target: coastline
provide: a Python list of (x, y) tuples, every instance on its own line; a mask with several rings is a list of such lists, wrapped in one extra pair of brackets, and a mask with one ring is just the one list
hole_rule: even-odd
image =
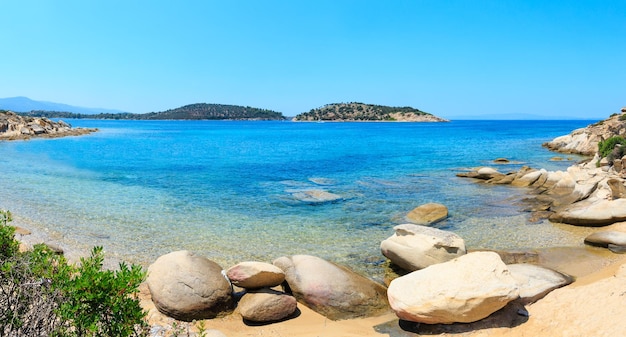
[[(398, 321), (393, 314), (389, 314), (374, 318), (340, 321), (331, 321), (313, 312), (300, 304), (300, 315), (293, 319), (278, 323), (261, 326), (251, 326), (244, 324), (236, 312), (224, 318), (207, 320), (207, 327), (220, 330), (230, 336), (248, 336), (269, 334), (278, 335), (313, 336), (321, 335), (330, 336), (380, 336), (375, 327), (385, 323)], [(545, 264), (579, 277), (576, 283), (566, 287), (567, 289), (581, 287), (610, 279), (619, 265), (626, 263), (626, 260), (619, 260), (619, 255), (612, 254), (598, 248), (589, 248), (584, 246), (571, 249), (565, 249), (557, 247), (545, 249), (543, 253)], [(460, 332), (451, 332), (451, 336), (461, 333), (465, 336), (483, 336), (484, 334), (497, 336), (502, 331), (507, 331), (515, 336), (531, 336), (529, 322), (535, 321), (531, 318), (528, 322), (512, 328), (482, 328), (472, 332), (468, 332), (459, 327)], [(20, 241), (34, 243), (51, 240), (55, 244), (55, 236), (52, 230), (48, 232), (44, 230), (28, 235), (19, 237)], [(76, 261), (89, 252), (71, 247), (63, 246), (66, 256), (72, 261)], [(150, 320), (153, 325), (166, 324), (171, 325), (172, 320), (164, 317), (158, 313), (150, 311)], [(150, 310), (151, 301), (143, 289), (142, 299), (146, 308)], [(117, 261), (108, 260), (107, 268), (115, 268)], [(540, 315), (538, 311), (531, 311), (534, 306), (530, 306), (531, 316)], [(17, 220), (14, 225), (21, 225)], [(28, 224), (24, 223), (24, 227), (28, 228)]]

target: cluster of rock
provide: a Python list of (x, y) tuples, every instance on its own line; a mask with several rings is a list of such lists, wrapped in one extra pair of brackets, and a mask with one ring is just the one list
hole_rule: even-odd
[(483, 319), (501, 309), (510, 302), (516, 300), (523, 304), (535, 302), (552, 290), (573, 282), (570, 277), (549, 269), (534, 265), (519, 263), (506, 265), (498, 253), (486, 251), (467, 253), (464, 240), (454, 233), (420, 225), (404, 224), (395, 227), (396, 233), (381, 243), (381, 252), (394, 264), (401, 267), (410, 273), (392, 280), (387, 291), (390, 306), (399, 318), (410, 321), (431, 324), (468, 323)]
[(272, 264), (261, 262), (242, 262), (224, 272), (220, 266), (206, 258), (186, 251), (178, 251), (159, 257), (148, 269), (147, 284), (156, 308), (165, 315), (184, 321), (212, 318), (227, 314), (236, 309), (243, 319), (253, 322), (265, 323), (287, 319), (295, 314), (298, 301), (331, 319), (345, 319), (380, 314), (388, 309), (384, 286), (342, 267), (314, 256), (300, 255), (278, 258)]
[(442, 219), (442, 204), (426, 204), (409, 213), (407, 218), (427, 225), (405, 224), (395, 226), (395, 234), (381, 243), (381, 252), (395, 265), (405, 270), (406, 274), (393, 279), (387, 288), (344, 267), (314, 256), (300, 255), (279, 257), (271, 264), (263, 262), (241, 262), (225, 271), (218, 265), (208, 259), (186, 251), (178, 251), (159, 257), (148, 269), (147, 284), (156, 307), (161, 312), (178, 320), (187, 321), (217, 317), (236, 311), (246, 321), (261, 323), (275, 322), (297, 316), (297, 301), (332, 320), (374, 316), (393, 311), (401, 319), (415, 322), (433, 324), (439, 323), (472, 322), (483, 319), (515, 300), (522, 304), (534, 302), (552, 290), (570, 283), (572, 278), (551, 270), (528, 264), (505, 264), (498, 253), (486, 251), (467, 253), (464, 240), (454, 233), (426, 226)]
[(97, 131), (97, 129), (83, 128), (73, 128), (68, 124), (63, 121), (54, 122), (46, 118), (23, 117), (9, 111), (2, 111), (0, 114), (0, 139), (7, 139), (11, 140), (20, 139), (28, 139), (34, 137), (47, 137), (51, 138), (56, 137), (71, 136), (82, 135)]

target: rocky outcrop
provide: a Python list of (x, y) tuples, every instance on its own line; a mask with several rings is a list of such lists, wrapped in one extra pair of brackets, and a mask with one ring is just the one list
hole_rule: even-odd
[(83, 128), (73, 128), (68, 124), (62, 121), (55, 122), (45, 118), (22, 117), (12, 112), (5, 111), (0, 113), (0, 139), (14, 140), (21, 139), (27, 139), (35, 137), (46, 137), (51, 138), (69, 136), (74, 136), (88, 134), (97, 131), (97, 129)]
[(463, 239), (454, 233), (429, 227), (411, 224), (404, 224), (393, 227), (395, 231), (394, 235), (381, 242), (381, 251), (384, 256), (390, 259), (392, 263), (408, 271), (413, 271), (425, 268), (431, 265), (448, 261), (465, 254), (466, 250), (465, 243)]
[(517, 282), (511, 275), (507, 267), (495, 252), (474, 252), (444, 263), (433, 265), (398, 278), (392, 281), (388, 290), (388, 298), (392, 309), (400, 319), (416, 322), (432, 324), (442, 323), (447, 324), (458, 322), (465, 323), (477, 321), (490, 315), (518, 297), (519, 293)]
[(422, 205), (415, 208), (406, 215), (407, 219), (411, 222), (420, 225), (425, 225), (435, 223), (439, 221), (443, 220), (448, 217), (448, 208), (444, 205), (436, 203), (428, 203), (423, 205)]
[[(599, 159), (597, 156), (589, 162), (571, 166), (565, 171), (554, 171), (538, 170), (527, 167), (523, 167), (520, 171), (503, 175), (492, 174), (490, 179), (482, 179), (481, 181), (491, 184), (500, 184), (504, 183), (519, 187), (529, 188), (531, 196), (523, 201), (527, 211), (536, 212), (533, 214), (556, 222), (584, 226), (603, 226), (626, 220), (626, 182), (621, 172), (616, 172), (613, 166), (598, 166)], [(479, 176), (477, 170), (469, 173), (460, 173), (456, 176), (475, 178)]]
[(232, 309), (233, 299), (231, 295), (231, 285), (222, 273), (222, 267), (206, 258), (187, 251), (177, 251), (159, 257), (148, 269), (148, 276), (146, 281), (156, 308), (162, 313), (170, 317), (184, 321), (190, 321), (200, 319), (213, 318)]
[(626, 115), (624, 111), (614, 114), (609, 118), (605, 120), (574, 131), (567, 135), (561, 136), (543, 144), (548, 149), (564, 153), (572, 153), (593, 156), (598, 149), (598, 143), (613, 136), (626, 136), (626, 123), (624, 119)]
[(346, 268), (324, 260), (318, 257), (306, 255), (293, 255), (295, 256), (277, 258), (273, 263), (284, 271), (289, 289), (299, 302), (332, 320), (337, 320), (378, 315), (388, 311), (388, 306), (385, 287), (351, 271)]

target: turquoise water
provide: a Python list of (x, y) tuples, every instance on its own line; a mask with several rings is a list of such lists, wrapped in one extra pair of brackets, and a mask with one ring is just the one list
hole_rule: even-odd
[[(450, 210), (450, 218), (436, 226), (459, 233), (472, 248), (513, 248), (567, 245), (573, 239), (568, 231), (548, 224), (530, 224), (510, 201), (524, 190), (507, 187), (482, 185), (454, 176), (459, 170), (488, 164), (506, 172), (527, 165), (555, 170), (564, 169), (580, 158), (556, 162), (549, 159), (557, 155), (542, 148), (541, 143), (589, 124), (594, 121), (454, 121), (450, 123), (304, 123), (282, 122), (170, 121), (127, 121), (71, 120), (74, 126), (97, 127), (101, 130), (89, 136), (5, 142), (0, 142), (1, 208), (12, 210), (21, 225), (47, 233), (62, 246), (88, 251), (90, 246), (103, 245), (109, 256), (146, 265), (160, 255), (175, 250), (186, 249), (200, 252), (225, 267), (244, 260), (270, 261), (285, 254), (311, 254), (349, 265), (367, 274), (378, 274), (382, 259), (379, 250), (380, 241), (393, 234), (393, 226), (404, 222), (404, 215), (413, 208), (427, 202), (444, 203)], [(326, 203), (315, 203), (299, 200), (300, 192), (319, 189), (339, 195), (342, 199)], [(492, 160), (503, 156), (516, 163), (496, 166)]]

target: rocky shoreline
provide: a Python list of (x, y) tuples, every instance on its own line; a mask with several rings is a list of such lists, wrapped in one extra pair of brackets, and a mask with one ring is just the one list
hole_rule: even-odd
[(0, 111), (0, 140), (24, 140), (34, 138), (53, 138), (84, 135), (98, 131), (97, 129), (89, 128), (74, 128), (63, 121), (54, 122), (46, 118), (26, 117), (21, 116), (9, 111)]

